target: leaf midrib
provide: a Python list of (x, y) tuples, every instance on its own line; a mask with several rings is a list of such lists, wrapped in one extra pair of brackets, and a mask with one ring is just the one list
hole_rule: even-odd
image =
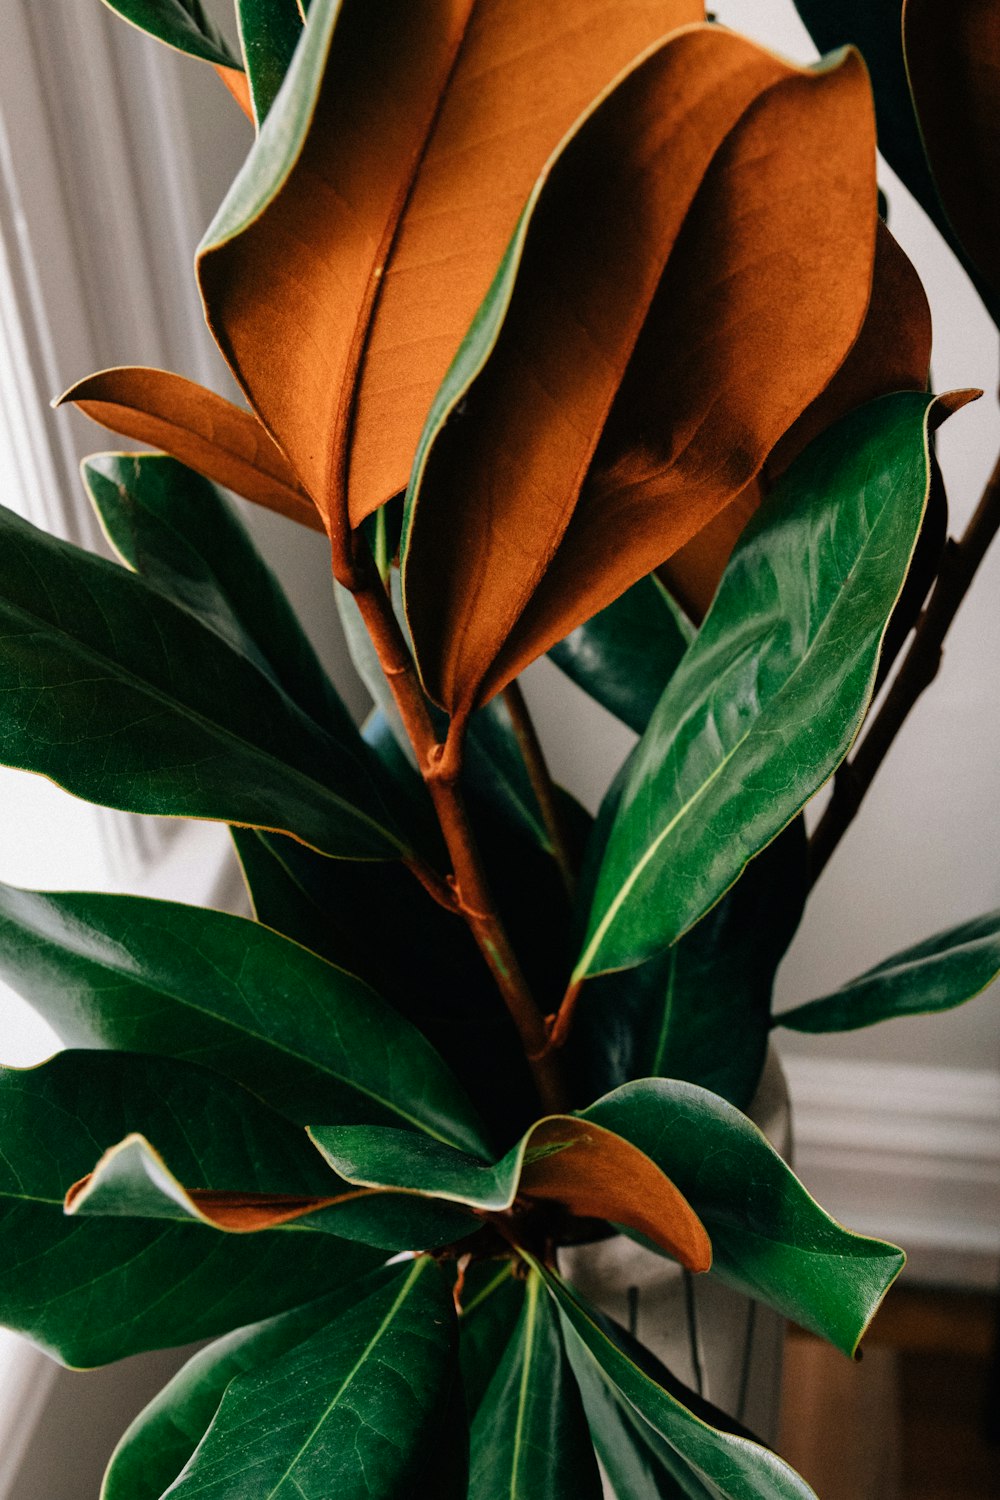
[[(838, 588), (834, 603), (797, 663), (765, 707), (710, 774), (652, 842), (620, 888), (574, 970), (573, 980), (581, 980), (587, 976), (590, 965), (627, 897), (644, 870), (680, 821), (688, 816), (733, 757), (758, 730), (765, 718), (782, 698), (810, 660), (828, 631), (833, 620), (839, 616), (843, 606), (843, 592), (868, 557), (873, 540), (889, 508), (888, 499), (883, 505), (853, 563)], [(880, 642), (892, 612), (891, 605), (879, 637)], [(860, 720), (851, 739), (857, 736)]]
[(409, 1295), (413, 1286), (428, 1264), (427, 1258), (416, 1260), (412, 1269), (375, 1333), (362, 1350), (355, 1363), (314, 1425), (311, 1431), (291, 1460), (282, 1476), (268, 1493), (264, 1500), (274, 1500), (306, 1453), (368, 1359), (372, 1357), (377, 1346), (391, 1325), (397, 1313)]

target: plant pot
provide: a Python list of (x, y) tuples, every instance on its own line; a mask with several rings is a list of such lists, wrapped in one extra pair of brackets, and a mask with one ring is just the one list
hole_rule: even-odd
[[(682, 1381), (744, 1424), (764, 1442), (772, 1445), (777, 1437), (785, 1320), (778, 1314), (709, 1276), (696, 1276), (622, 1235), (560, 1253), (560, 1269), (585, 1297), (634, 1334)], [(748, 1114), (787, 1161), (791, 1153), (790, 1107), (786, 1080), (776, 1051), (770, 1050), (760, 1084)]]

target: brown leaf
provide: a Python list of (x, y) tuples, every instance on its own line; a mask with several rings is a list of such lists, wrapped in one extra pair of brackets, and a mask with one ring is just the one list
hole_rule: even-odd
[(248, 78), (244, 71), (219, 64), (214, 64), (215, 70), (220, 79), (251, 123), (255, 124), (253, 109)]
[(992, 289), (1000, 292), (1000, 81), (1000, 11), (993, 0), (965, 0), (961, 5), (935, 0), (906, 0), (903, 12), (903, 43), (914, 103), (932, 173), (946, 213), (967, 252)]
[[(521, 1175), (519, 1193), (526, 1197), (558, 1202), (578, 1217), (602, 1219), (641, 1232), (692, 1271), (703, 1272), (711, 1268), (711, 1242), (697, 1214), (670, 1179), (639, 1149), (616, 1134), (585, 1121), (558, 1117), (541, 1122), (532, 1133), (529, 1156)], [(540, 1147), (549, 1153), (531, 1157)]]
[(176, 374), (142, 367), (119, 367), (90, 376), (70, 388), (56, 404), (72, 403), (102, 426), (163, 451), (239, 495), (318, 531), (324, 528), (315, 506), (299, 485), (284, 456), (256, 417), (207, 389)]
[(378, 26), (372, 25), (370, 0), (345, 0), (334, 31), (324, 81), (304, 147), (280, 190), (251, 222), (201, 253), (199, 273), (210, 326), (250, 401), (279, 442), (327, 520), (338, 574), (351, 575), (347, 530), (404, 487), (430, 402), (490, 281), (536, 175), (580, 111), (635, 55), (673, 27), (703, 17), (701, 0), (568, 0), (554, 7), (521, 0), (381, 0)]
[(796, 68), (748, 41), (713, 26), (681, 32), (635, 68), (581, 127), (553, 167), (532, 219), (513, 296), (492, 355), (431, 451), (414, 515), (406, 564), (407, 609), (425, 682), (435, 700), (457, 714), (490, 697), (534, 658), (680, 548), (752, 482), (777, 440), (827, 384), (859, 333), (870, 291), (875, 234), (874, 121), (866, 73), (856, 53), (817, 72)]
[(707, 610), (736, 541), (770, 485), (814, 438), (853, 408), (896, 390), (925, 390), (928, 384), (932, 333), (929, 304), (916, 271), (885, 225), (879, 220), (871, 298), (862, 328), (843, 364), (826, 387), (779, 440), (768, 457), (763, 473), (659, 570), (662, 578), (694, 620), (699, 621)]

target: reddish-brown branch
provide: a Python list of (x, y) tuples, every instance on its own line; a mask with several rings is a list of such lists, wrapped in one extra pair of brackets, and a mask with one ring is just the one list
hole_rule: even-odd
[(538, 735), (519, 684), (514, 680), (504, 688), (502, 695), (511, 718), (512, 725), (548, 837), (552, 852), (568, 894), (572, 900), (575, 894), (576, 880), (563, 813)]
[(810, 883), (814, 885), (856, 815), (882, 763), (910, 711), (938, 673), (946, 635), (1000, 526), (1000, 463), (999, 459), (960, 542), (949, 541), (930, 600), (918, 621), (910, 647), (878, 713), (874, 717), (853, 757), (837, 773), (832, 798), (810, 842)]
[[(410, 652), (367, 547), (358, 547), (354, 597), (381, 664), (434, 805), (452, 863), (452, 874), (447, 883), (453, 895), (450, 907), (464, 919), (479, 946), (517, 1030), (545, 1109), (557, 1111), (567, 1107), (559, 1060), (548, 1054), (548, 1033), (544, 1017), (535, 1002), (492, 897), (458, 781), (465, 724), (455, 718), (443, 745), (438, 741)], [(426, 884), (426, 870), (421, 866), (417, 876)]]

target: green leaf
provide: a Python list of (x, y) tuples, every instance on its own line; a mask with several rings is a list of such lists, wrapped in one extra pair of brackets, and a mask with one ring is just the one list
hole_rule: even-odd
[(358, 731), (318, 659), (274, 573), (261, 556), (232, 506), (216, 486), (174, 459), (162, 454), (100, 453), (87, 458), (82, 465), (83, 479), (108, 538), (127, 566), (215, 630), (236, 651), (260, 669), (312, 719), (337, 738), (356, 745)]
[(819, 1206), (755, 1125), (725, 1101), (694, 1085), (672, 1080), (650, 1080), (629, 1083), (579, 1113), (631, 1141), (663, 1169), (693, 1205), (712, 1239), (712, 1273), (752, 1297), (759, 1298), (852, 1355), (882, 1299), (906, 1260), (898, 1247), (845, 1230)]
[(844, 759), (870, 700), (883, 632), (905, 578), (924, 510), (929, 485), (928, 426), (935, 403), (928, 395), (902, 393), (882, 398), (848, 415), (816, 440), (783, 476), (742, 536), (698, 636), (662, 697), (629, 767), (597, 880), (584, 947), (574, 979), (637, 964), (670, 946), (720, 898), (756, 853), (784, 827)]
[(237, 0), (236, 10), (254, 112), (258, 125), (264, 120), (283, 81), (302, 31), (302, 16), (293, 0)]
[(196, 1185), (214, 1175), (218, 1159), (230, 1160), (234, 1144), (205, 1138), (192, 1142), (195, 1120), (182, 1079), (161, 1059), (66, 1051), (35, 1070), (0, 1069), (0, 1264), (0, 1322), (23, 1332), (60, 1359), (78, 1367), (104, 1363), (143, 1350), (217, 1335), (251, 1319), (280, 1312), (343, 1284), (378, 1263), (385, 1253), (317, 1234), (222, 1235), (199, 1224), (75, 1218), (63, 1214), (63, 1195), (91, 1169), (101, 1151), (135, 1129), (169, 1136), (172, 1161)]
[(486, 1150), (473, 1110), (449, 1072), (425, 1039), (362, 982), (259, 924), (228, 914), (144, 898), (90, 893), (38, 893), (0, 886), (0, 973), (47, 1018), (67, 1045), (114, 1048), (199, 1060), (237, 1081), (301, 1124), (321, 1111), (330, 1119), (389, 1121), (474, 1152)]
[(493, 1377), (521, 1314), (525, 1296), (525, 1281), (514, 1273), (514, 1262), (507, 1260), (474, 1262), (467, 1269), (461, 1295), (459, 1352), (466, 1409), (471, 1419), (475, 1413)]
[[(453, 1447), (465, 1436), (458, 1424), (445, 1424), (451, 1393), (457, 1378), (457, 1329), (449, 1284), (433, 1261), (423, 1258), (396, 1268), (394, 1276), (302, 1344), (262, 1368), (240, 1375), (229, 1384), (208, 1432), (170, 1493), (179, 1500), (193, 1500), (193, 1496), (258, 1495), (273, 1500), (302, 1500), (303, 1496), (335, 1495), (341, 1500), (408, 1500), (418, 1493), (442, 1446)], [(457, 1500), (457, 1490), (423, 1489), (441, 1500)]]
[(626, 1138), (587, 1122), (581, 1116), (553, 1115), (536, 1122), (499, 1162), (491, 1166), (411, 1132), (381, 1127), (310, 1126), (310, 1135), (338, 1175), (360, 1187), (383, 1188), (422, 1193), (486, 1213), (505, 1213), (520, 1199), (555, 1203), (575, 1217), (605, 1219), (645, 1235), (692, 1270), (707, 1271), (712, 1259), (711, 1246), (697, 1215), (650, 1155), (634, 1149)]
[[(574, 1367), (582, 1371), (588, 1363), (596, 1368), (597, 1377), (612, 1382), (637, 1415), (657, 1433), (692, 1471), (703, 1488), (681, 1488), (680, 1492), (695, 1496), (721, 1496), (728, 1500), (817, 1500), (809, 1486), (773, 1452), (743, 1437), (721, 1430), (700, 1419), (640, 1369), (593, 1318), (573, 1291), (553, 1273), (541, 1272), (557, 1304)], [(636, 1492), (636, 1500), (646, 1500), (641, 1490)]]
[(928, 164), (907, 75), (903, 44), (903, 0), (882, 0), (874, 5), (868, 0), (794, 0), (798, 12), (820, 52), (828, 52), (847, 44), (854, 44), (862, 54), (870, 74), (875, 102), (879, 150), (955, 253), (996, 321), (1000, 304), (972, 265), (944, 210)]
[(340, 1313), (365, 1297), (375, 1287), (395, 1277), (389, 1268), (373, 1272), (363, 1281), (275, 1317), (236, 1330), (194, 1355), (132, 1422), (115, 1449), (104, 1479), (100, 1500), (158, 1500), (190, 1458), (216, 1414), (226, 1388), (235, 1377), (265, 1366), (332, 1322)]
[(241, 62), (230, 50), (220, 32), (210, 19), (201, 0), (105, 0), (106, 5), (135, 26), (180, 51), (217, 65), (242, 70)]
[(215, 819), (288, 831), (329, 854), (352, 858), (392, 859), (406, 849), (384, 806), (377, 768), (356, 736), (337, 738), (310, 720), (262, 671), (189, 611), (126, 570), (40, 532), (10, 512), (0, 508), (0, 691), (0, 762), (41, 773), (83, 798), (136, 812)]
[[(479, 1222), (461, 1210), (406, 1194), (361, 1193), (333, 1174), (303, 1132), (243, 1088), (199, 1065), (163, 1058), (134, 1057), (136, 1073), (149, 1079), (166, 1103), (160, 1114), (150, 1110), (144, 1131), (133, 1129), (120, 1141), (109, 1144), (90, 1172), (74, 1185), (66, 1201), (66, 1212), (75, 1215), (199, 1222), (218, 1230), (240, 1233), (321, 1231), (388, 1251), (435, 1248), (477, 1231)], [(200, 1172), (192, 1180), (188, 1164), (191, 1152), (188, 1136), (199, 1143)], [(178, 1120), (188, 1129), (179, 1139)]]
[(473, 1421), (471, 1431), (469, 1500), (495, 1500), (500, 1494), (513, 1500), (601, 1500), (602, 1485), (580, 1398), (564, 1350), (555, 1313), (537, 1271), (530, 1274), (522, 1316)]
[[(576, 1336), (567, 1338), (567, 1351), (578, 1385), (597, 1451), (617, 1493), (631, 1500), (673, 1500), (684, 1496), (691, 1500), (717, 1500), (718, 1491), (703, 1482), (664, 1438), (643, 1419), (601, 1367), (589, 1355)], [(594, 1324), (640, 1371), (706, 1424), (756, 1443), (757, 1439), (746, 1428), (677, 1379), (659, 1360), (630, 1334), (573, 1292)]]
[(774, 1016), (774, 1024), (802, 1032), (820, 1033), (856, 1029), (897, 1017), (938, 1012), (954, 1008), (982, 992), (1000, 973), (1000, 911), (995, 911), (938, 934), (896, 954), (862, 974), (832, 994)]
[(636, 968), (598, 977), (583, 988), (572, 1042), (597, 1095), (633, 1078), (668, 1077), (696, 1083), (746, 1110), (759, 1082), (771, 1027), (771, 1000), (775, 974), (797, 928), (807, 893), (806, 842), (800, 817), (754, 859), (721, 901), (670, 949)]
[(680, 662), (695, 632), (656, 574), (650, 574), (551, 649), (548, 655), (573, 682), (640, 735), (645, 729), (663, 691)]

